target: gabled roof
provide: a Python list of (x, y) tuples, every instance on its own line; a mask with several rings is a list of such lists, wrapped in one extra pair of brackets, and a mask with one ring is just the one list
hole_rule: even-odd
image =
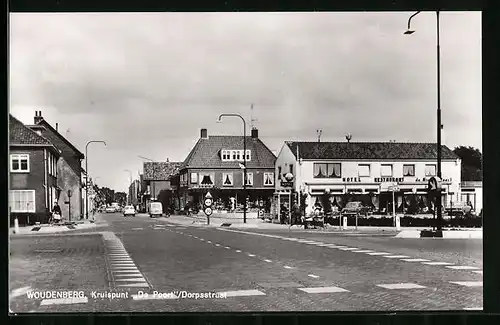
[[(437, 145), (432, 143), (406, 143), (384, 142), (299, 142), (287, 141), (286, 143), (297, 159), (297, 146), (299, 153), (299, 157), (303, 159), (311, 159), (315, 160), (324, 159), (352, 159), (363, 160), (396, 159), (437, 159)], [(459, 158), (455, 153), (446, 146), (442, 144), (442, 159), (455, 159)]]
[(17, 146), (15, 145), (23, 146), (30, 146), (28, 145), (36, 146), (40, 146), (52, 148), (58, 155), (59, 153), (50, 141), (25, 125), (9, 113), (9, 146)]
[(171, 176), (175, 175), (182, 163), (183, 162), (144, 162), (143, 167), (144, 173), (143, 180), (169, 180)]
[[(191, 168), (239, 168), (239, 161), (222, 161), (221, 156), (221, 150), (243, 150), (243, 136), (209, 136), (206, 139), (200, 138), (183, 163), (180, 169)], [(276, 157), (272, 152), (260, 139), (246, 136), (246, 146), (247, 150), (251, 150), (251, 160), (247, 162), (247, 168), (274, 168)]]
[(42, 126), (48, 129), (58, 136), (61, 140), (67, 144), (80, 158), (80, 159), (84, 159), (85, 158), (83, 153), (78, 150), (73, 144), (62, 135), (45, 120), (43, 119), (42, 119), (34, 125), (30, 125), (27, 127), (37, 128), (35, 127)]

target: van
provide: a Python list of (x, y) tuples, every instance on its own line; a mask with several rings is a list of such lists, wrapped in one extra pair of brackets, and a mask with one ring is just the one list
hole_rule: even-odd
[(149, 214), (152, 219), (154, 216), (158, 216), (161, 217), (163, 213), (163, 209), (162, 204), (161, 202), (151, 202), (149, 205)]

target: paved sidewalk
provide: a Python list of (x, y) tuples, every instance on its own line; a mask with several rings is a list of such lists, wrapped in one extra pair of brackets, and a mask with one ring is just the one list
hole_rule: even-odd
[(9, 234), (14, 235), (25, 235), (48, 234), (53, 233), (68, 232), (80, 230), (89, 230), (96, 229), (102, 227), (108, 226), (107, 222), (101, 220), (100, 216), (95, 215), (97, 216), (93, 219), (86, 219), (64, 224), (56, 225), (43, 224), (39, 225), (31, 226), (25, 226), (19, 227), (19, 232), (16, 233), (14, 227), (10, 227)]

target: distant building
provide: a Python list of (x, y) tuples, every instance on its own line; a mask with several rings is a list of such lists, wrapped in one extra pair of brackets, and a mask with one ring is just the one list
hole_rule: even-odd
[(164, 213), (174, 202), (174, 194), (172, 184), (172, 178), (176, 173), (182, 162), (168, 162), (143, 162), (143, 181), (145, 190), (143, 194), (142, 201), (146, 208), (151, 199), (162, 202)]
[[(57, 122), (55, 128), (50, 125), (42, 116), (41, 111), (37, 111), (34, 118), (34, 125), (28, 125), (29, 128), (37, 132), (40, 132), (42, 136), (50, 141), (61, 153), (61, 157), (57, 162), (58, 184), (62, 191), (58, 201), (62, 211), (63, 218), (69, 217), (69, 207), (71, 204), (71, 220), (78, 220), (84, 213), (84, 202), (82, 193), (83, 191), (82, 187), (83, 169), (81, 166), (82, 159), (85, 159), (84, 154), (77, 149), (72, 143), (59, 133)], [(68, 190), (70, 191), (71, 197), (68, 196)]]
[(201, 129), (200, 137), (179, 169), (179, 186), (178, 191), (180, 209), (183, 209), (187, 202), (191, 202), (195, 206), (201, 207), (204, 196), (209, 190), (217, 194), (215, 199), (222, 202), (223, 206), (228, 207), (231, 199), (235, 199), (238, 205), (242, 205), (245, 200), (243, 189), (243, 171), (242, 166), (245, 154), (247, 161), (247, 192), (250, 206), (255, 206), (260, 200), (268, 209), (274, 190), (274, 166), (276, 157), (258, 137), (258, 130), (254, 128), (251, 132), (251, 136), (246, 136), (246, 152), (243, 151), (244, 144), (243, 136), (235, 136), (219, 135), (209, 136), (206, 129)]
[(9, 207), (11, 224), (13, 224), (13, 220), (17, 217), (20, 224), (24, 224), (37, 222), (46, 222), (55, 201), (58, 201), (61, 189), (57, 186), (59, 174), (56, 166), (60, 156), (59, 150), (47, 139), (42, 134), (29, 128), (11, 115), (9, 115)]
[[(396, 211), (402, 211), (413, 203), (420, 204), (427, 204), (427, 187), (429, 178), (437, 174), (437, 164), (436, 144), (428, 143), (406, 143), (386, 142), (382, 143), (330, 142), (299, 142), (287, 141), (283, 145), (276, 161), (276, 196), (285, 201), (291, 191), (307, 194), (307, 204), (306, 213), (310, 213), (315, 204), (321, 204), (321, 196), (328, 192), (332, 204), (340, 209), (349, 201), (361, 201), (382, 212), (391, 211), (392, 199), (391, 185), (398, 185), (395, 193)], [(444, 207), (452, 199), (449, 195), (453, 195), (453, 202), (458, 200), (461, 176), (461, 160), (447, 146), (442, 146), (442, 175), (443, 181), (442, 198)], [(284, 186), (286, 173), (291, 173), (294, 177), (292, 187)]]

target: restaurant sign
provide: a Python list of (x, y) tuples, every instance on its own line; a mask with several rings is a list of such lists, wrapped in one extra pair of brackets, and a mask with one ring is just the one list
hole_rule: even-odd
[[(417, 182), (428, 182), (430, 178), (422, 178), (406, 179), (406, 181), (404, 177), (377, 177), (373, 178), (373, 183), (379, 183), (392, 182), (403, 183), (408, 182), (412, 183)], [(362, 181), (361, 177), (344, 177), (343, 179), (342, 177), (342, 182), (347, 183), (361, 183)], [(448, 183), (452, 182), (452, 178), (443, 178), (442, 181)], [(370, 182), (370, 180), (368, 179), (363, 178), (363, 183), (364, 182)]]

